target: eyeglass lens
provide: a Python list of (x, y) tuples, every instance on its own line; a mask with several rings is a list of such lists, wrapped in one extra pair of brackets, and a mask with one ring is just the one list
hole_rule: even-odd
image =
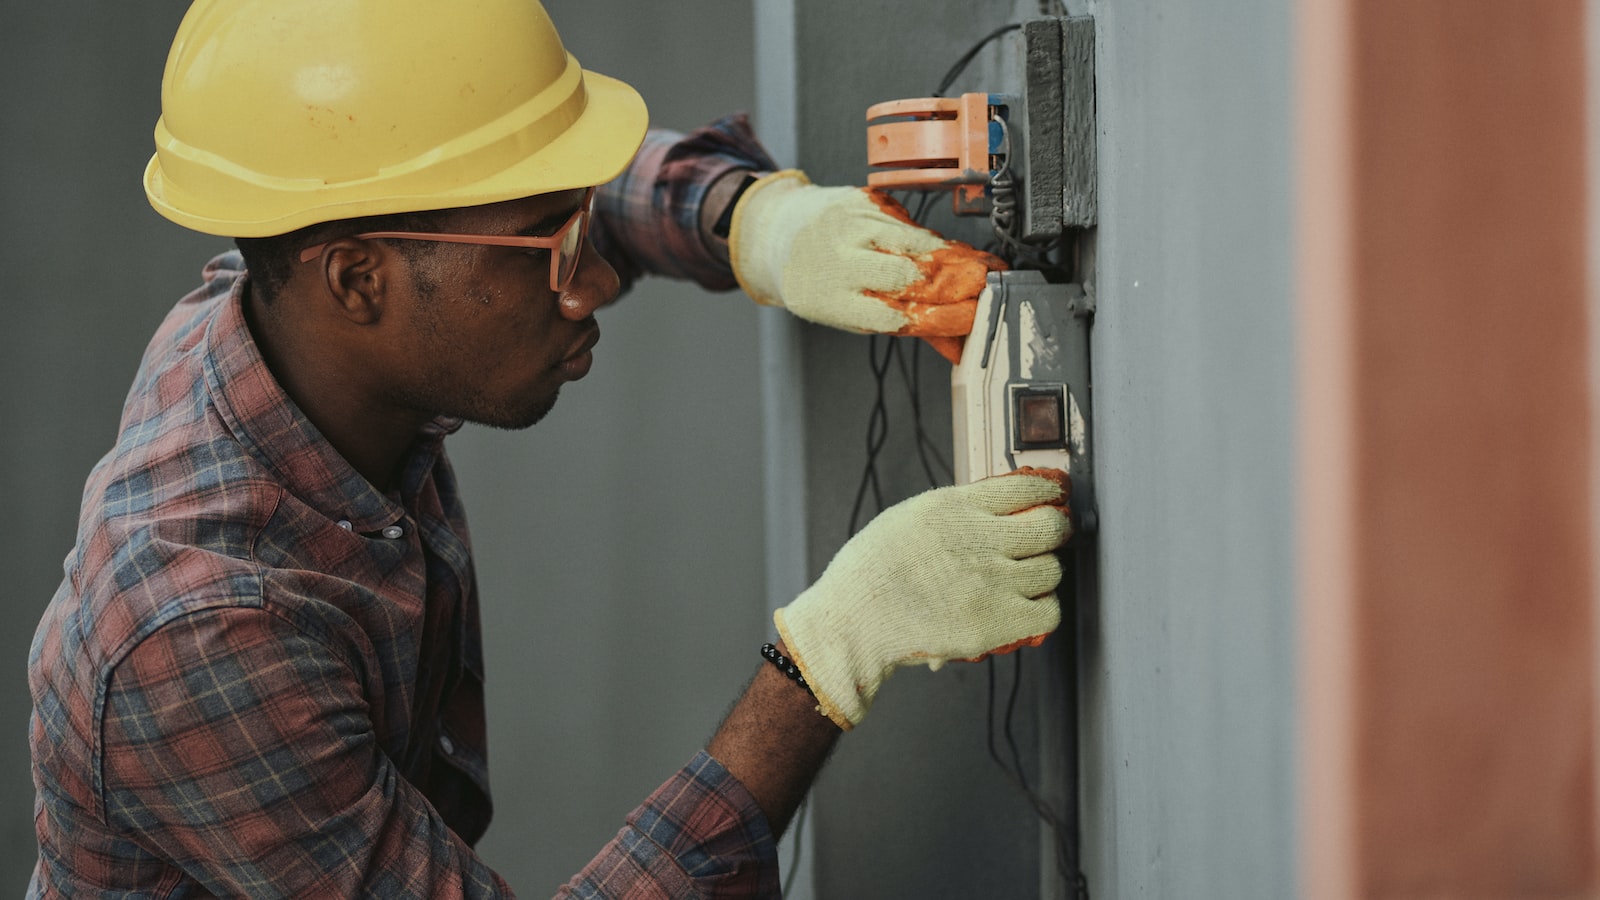
[(585, 239), (588, 221), (588, 209), (579, 212), (579, 220), (574, 227), (567, 229), (563, 235), (557, 254), (557, 263), (556, 282), (559, 289), (565, 288), (576, 271)]

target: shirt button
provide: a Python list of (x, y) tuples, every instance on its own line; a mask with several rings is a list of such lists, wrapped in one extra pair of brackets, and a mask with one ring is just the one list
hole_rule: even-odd
[(381, 533), (383, 537), (391, 540), (401, 538), (405, 532), (400, 525), (392, 525), (384, 528)]
[(352, 523), (348, 520), (341, 519), (336, 523), (339, 527), (347, 531), (351, 531), (353, 528)]
[(445, 755), (453, 755), (455, 747), (452, 741), (448, 735), (441, 734), (438, 739), (439, 747)]

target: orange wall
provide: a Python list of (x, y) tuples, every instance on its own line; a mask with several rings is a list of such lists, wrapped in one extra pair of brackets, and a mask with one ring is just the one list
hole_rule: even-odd
[(1572, 0), (1511, 4), (1481, 0), (1306, 0), (1301, 21), (1300, 267), (1302, 376), (1303, 826), (1307, 893), (1320, 897), (1516, 897), (1595, 896), (1594, 659), (1586, 262), (1584, 6)]

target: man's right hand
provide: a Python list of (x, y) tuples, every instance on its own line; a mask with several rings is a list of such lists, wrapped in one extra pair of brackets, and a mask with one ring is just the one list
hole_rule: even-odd
[(775, 616), (777, 628), (818, 699), (821, 710), (844, 730), (861, 722), (882, 682), (899, 666), (921, 664), (936, 668), (950, 660), (974, 659), (1041, 641), (1059, 625), (1060, 613), (1055, 591), (1062, 572), (1053, 552), (1071, 535), (1071, 524), (1064, 508), (1069, 486), (1064, 473), (1021, 472), (929, 491), (886, 510), (841, 549), (819, 580)]

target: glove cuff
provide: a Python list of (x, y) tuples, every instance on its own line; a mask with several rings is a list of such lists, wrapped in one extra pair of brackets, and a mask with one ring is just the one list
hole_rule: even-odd
[(805, 173), (797, 169), (785, 169), (762, 177), (746, 188), (734, 207), (728, 239), (730, 263), (739, 287), (758, 304), (782, 307), (779, 281), (782, 270), (781, 263), (770, 259), (775, 244), (772, 232), (771, 217), (766, 214), (772, 206), (790, 192), (812, 184)]
[[(812, 668), (798, 648), (797, 640), (785, 617), (786, 607), (774, 612), (774, 620), (780, 639), (788, 650), (788, 654), (801, 671), (818, 702), (816, 709), (844, 731), (849, 731), (864, 718), (866, 708), (852, 692), (845, 692), (832, 676), (832, 671), (823, 671), (829, 667)], [(847, 701), (856, 700), (852, 705), (854, 716), (834, 701), (835, 696)], [(828, 683), (819, 682), (819, 677)]]

